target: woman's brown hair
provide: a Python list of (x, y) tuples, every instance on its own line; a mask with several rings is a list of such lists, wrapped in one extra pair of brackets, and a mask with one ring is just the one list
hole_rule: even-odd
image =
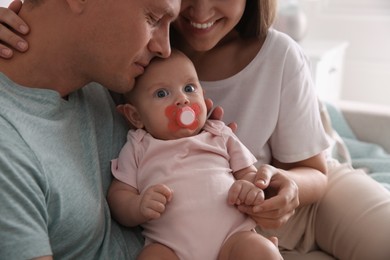
[(242, 17), (236, 27), (237, 30), (243, 38), (257, 37), (263, 39), (266, 37), (268, 30), (272, 25), (274, 21), (276, 13), (277, 4), (277, 0), (247, 0), (245, 9)]

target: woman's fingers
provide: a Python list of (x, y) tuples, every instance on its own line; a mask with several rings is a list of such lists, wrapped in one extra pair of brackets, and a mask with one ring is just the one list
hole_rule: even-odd
[(20, 36), (15, 33), (17, 32), (23, 35), (27, 34), (30, 31), (27, 25), (17, 14), (21, 8), (22, 4), (19, 0), (12, 2), (8, 8), (0, 8), (0, 56), (4, 58), (10, 58), (13, 54), (13, 50), (17, 50), (23, 52), (28, 49), (28, 43)]

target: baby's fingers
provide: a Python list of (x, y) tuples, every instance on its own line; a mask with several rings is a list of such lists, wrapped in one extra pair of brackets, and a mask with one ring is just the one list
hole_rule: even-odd
[(143, 195), (141, 205), (140, 204), (141, 209), (141, 213), (148, 219), (154, 219), (159, 218), (166, 208), (166, 204), (171, 200), (173, 195), (173, 191), (166, 186), (161, 184), (158, 184), (148, 188)]
[(152, 186), (147, 189), (144, 196), (149, 200), (152, 200), (160, 202), (164, 204), (165, 204), (171, 200), (173, 195), (173, 191), (170, 188), (163, 184), (159, 184)]
[(255, 187), (253, 188), (251, 188), (246, 194), (246, 195), (245, 199), (240, 199), (244, 201), (245, 205), (251, 206), (260, 205), (264, 200), (264, 193), (262, 190)]
[(229, 190), (228, 195), (228, 203), (231, 205), (237, 204), (238, 206), (241, 202), (239, 200), (239, 196), (241, 192), (242, 188), (242, 184), (239, 182), (237, 181), (233, 183)]
[(148, 201), (148, 202), (141, 206), (141, 212), (143, 216), (147, 219), (155, 219), (159, 218), (166, 208), (166, 206), (165, 204), (158, 201)]
[(264, 197), (263, 191), (255, 186), (254, 185), (254, 184), (245, 180), (236, 180), (238, 181), (234, 182), (229, 191), (228, 198), (229, 204), (233, 205), (234, 204), (239, 205), (243, 204), (248, 205), (257, 205), (261, 203), (263, 201)]

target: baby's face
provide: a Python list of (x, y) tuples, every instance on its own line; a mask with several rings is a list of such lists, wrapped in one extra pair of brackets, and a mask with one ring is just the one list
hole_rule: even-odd
[(146, 131), (156, 138), (165, 140), (174, 139), (195, 135), (201, 130), (206, 120), (207, 109), (204, 101), (203, 90), (200, 85), (194, 66), (187, 58), (181, 54), (174, 53), (168, 59), (153, 61), (148, 67), (145, 73), (137, 81), (134, 91), (133, 103), (135, 106)]

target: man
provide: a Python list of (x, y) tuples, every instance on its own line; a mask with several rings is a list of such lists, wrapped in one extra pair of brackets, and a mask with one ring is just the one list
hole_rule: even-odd
[(0, 230), (0, 259), (134, 259), (143, 243), (139, 230), (127, 230), (112, 221), (105, 197), (111, 178), (109, 161), (116, 157), (125, 140), (127, 126), (118, 114), (108, 92), (101, 85), (114, 92), (122, 93), (131, 90), (135, 78), (141, 74), (154, 56), (168, 57), (170, 53), (168, 36), (170, 23), (178, 14), (181, 0), (26, 0), (18, 15), (30, 25), (30, 33), (26, 38), (29, 43), (29, 51), (23, 55), (15, 53), (12, 60), (0, 60)]

